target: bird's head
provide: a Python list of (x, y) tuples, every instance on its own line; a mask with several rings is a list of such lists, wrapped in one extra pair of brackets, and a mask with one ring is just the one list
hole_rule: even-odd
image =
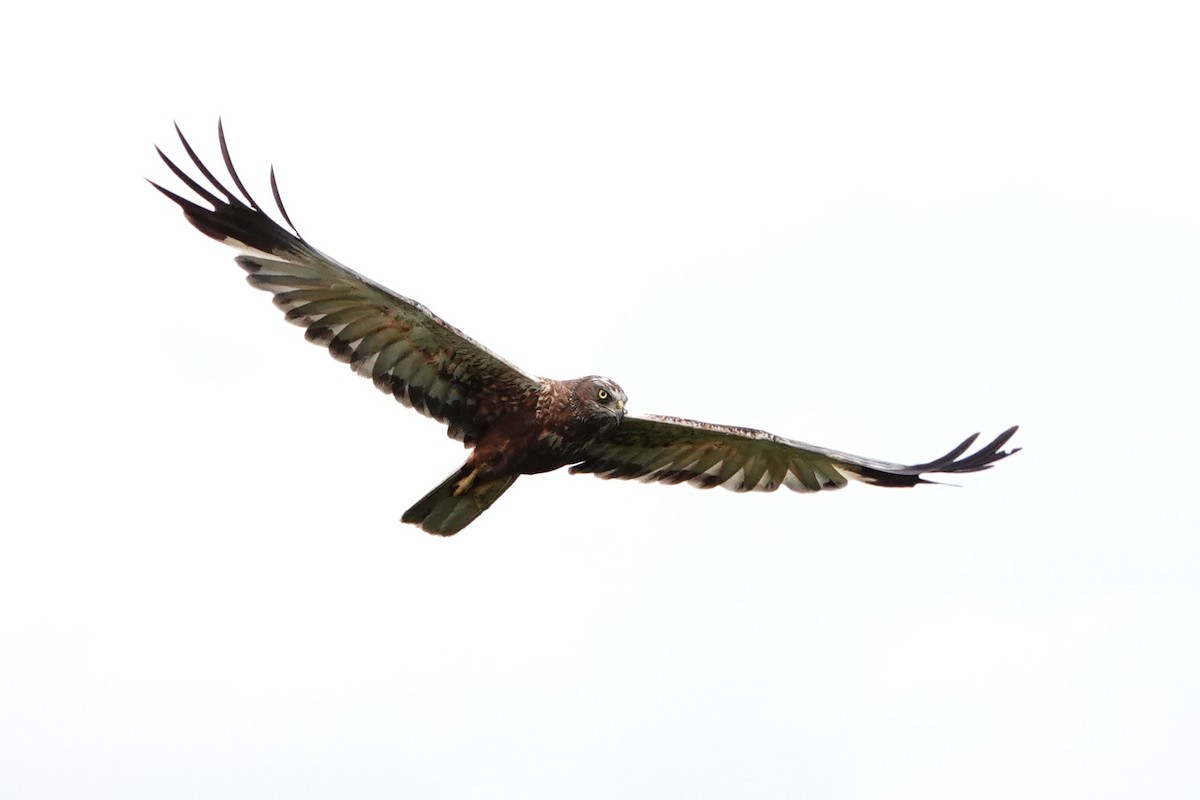
[(610, 379), (599, 376), (589, 376), (578, 380), (575, 391), (577, 400), (588, 415), (606, 429), (621, 422), (625, 414), (626, 394), (618, 384)]

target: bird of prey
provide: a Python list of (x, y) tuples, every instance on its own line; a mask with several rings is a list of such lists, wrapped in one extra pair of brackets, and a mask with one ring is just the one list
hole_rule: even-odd
[(168, 168), (210, 208), (150, 183), (181, 207), (188, 221), (206, 235), (243, 251), (236, 259), (253, 287), (268, 291), (289, 321), (306, 329), (305, 336), (407, 406), (448, 426), (448, 435), (472, 449), (464, 464), (403, 514), (402, 520), (444, 537), (457, 533), (492, 505), (520, 476), (570, 467), (570, 473), (591, 473), (600, 477), (768, 492), (783, 486), (799, 493), (841, 488), (851, 479), (882, 487), (908, 487), (925, 482), (924, 473), (963, 473), (984, 470), (1020, 449), (1001, 450), (1018, 428), (1009, 428), (981, 449), (966, 455), (979, 434), (972, 435), (948, 453), (927, 463), (905, 465), (870, 459), (796, 441), (751, 428), (720, 425), (674, 417), (628, 413), (626, 392), (611, 379), (593, 375), (571, 380), (549, 380), (524, 371), (449, 325), (421, 304), (377, 284), (317, 250), (300, 236), (281, 200), (273, 168), (270, 174), (272, 194), (285, 228), (253, 200), (234, 169), (220, 122), (217, 132), (225, 167), (237, 194), (229, 190), (198, 157), (176, 125), (184, 150), (209, 187), (190, 176), (157, 149)]

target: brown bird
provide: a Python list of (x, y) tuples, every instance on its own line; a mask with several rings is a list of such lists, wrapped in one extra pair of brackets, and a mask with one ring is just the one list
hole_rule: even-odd
[(1001, 450), (1018, 428), (1010, 428), (973, 454), (963, 455), (979, 436), (975, 433), (942, 457), (921, 464), (903, 465), (865, 458), (780, 437), (763, 431), (664, 416), (627, 414), (625, 391), (611, 379), (595, 376), (559, 381), (525, 372), (452, 327), (421, 304), (382, 287), (315, 249), (299, 236), (281, 201), (273, 168), (269, 177), (275, 203), (288, 229), (275, 221), (252, 199), (235, 171), (220, 123), (217, 131), (225, 167), (240, 197), (227, 189), (199, 159), (176, 125), (184, 150), (212, 189), (186, 174), (158, 149), (169, 169), (212, 208), (207, 208), (150, 182), (182, 208), (188, 221), (205, 234), (245, 252), (236, 258), (252, 286), (271, 292), (288, 320), (305, 328), (307, 340), (326, 346), (332, 355), (406, 405), (448, 426), (448, 435), (472, 449), (464, 465), (404, 513), (402, 520), (442, 536), (457, 533), (492, 505), (521, 475), (545, 472), (571, 465), (570, 473), (593, 473), (600, 477), (724, 487), (737, 491), (773, 491), (781, 485), (799, 493), (841, 488), (851, 479), (878, 486), (906, 487), (925, 482), (922, 473), (963, 473), (983, 470), (1020, 449)]

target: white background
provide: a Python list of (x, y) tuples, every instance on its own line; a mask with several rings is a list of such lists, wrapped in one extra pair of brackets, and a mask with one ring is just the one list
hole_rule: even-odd
[[(395, 5), (97, 4), (8, 11), (3, 46), (4, 410), (0, 558), (0, 794), (12, 798), (1014, 798), (1193, 798), (1200, 794), (1200, 533), (1197, 360), (1200, 247), (1200, 52), (1190, 3), (1039, 3), (428, 3)], [(632, 409), (749, 425), (872, 457), (913, 462), (939, 455), (975, 429), (989, 436), (1016, 422), (1023, 453), (954, 487), (748, 496), (554, 474), (524, 479), (463, 534), (444, 541), (397, 522), (402, 511), (462, 462), (460, 446), (313, 347), (243, 280), (230, 251), (198, 234), (142, 178), (175, 184), (152, 145), (182, 159), (173, 119), (215, 168), (217, 116), (250, 191), (265, 201), (273, 162), (292, 217), (315, 246), (435, 311), (521, 366), (543, 375), (609, 374), (627, 389)]]

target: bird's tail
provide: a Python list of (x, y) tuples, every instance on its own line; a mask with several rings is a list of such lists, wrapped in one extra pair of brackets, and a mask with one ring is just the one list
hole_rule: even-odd
[(473, 470), (466, 463), (403, 514), (401, 521), (417, 525), (427, 532), (443, 536), (450, 536), (460, 531), (486, 510), (516, 481), (517, 475), (506, 476), (482, 483), (469, 481), (464, 488), (461, 483), (470, 479)]

